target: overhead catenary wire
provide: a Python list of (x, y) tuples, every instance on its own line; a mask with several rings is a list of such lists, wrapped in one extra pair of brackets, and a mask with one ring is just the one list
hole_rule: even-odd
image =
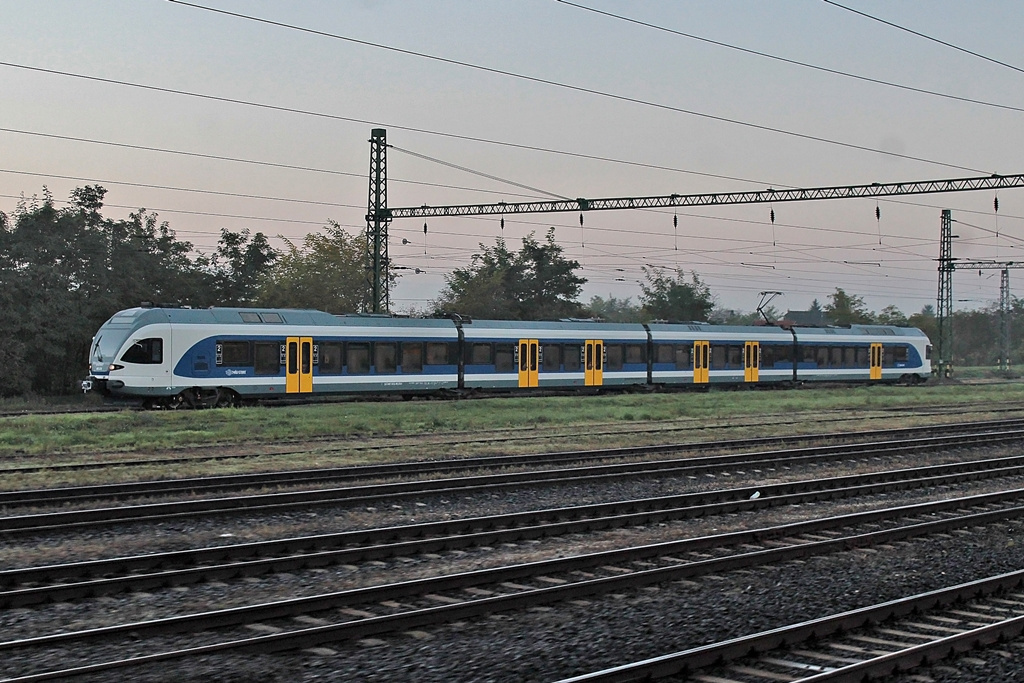
[(973, 104), (1019, 112), (1024, 112), (1024, 108), (945, 93), (933, 90), (887, 81), (784, 57), (669, 28), (664, 26), (565, 0), (556, 0), (556, 2), (607, 17), (660, 31), (717, 46), (788, 64), (897, 89)]
[(989, 173), (992, 169), (984, 170), (925, 158), (790, 130), (717, 115), (597, 89), (487, 66), (341, 35), (222, 9), (210, 7), (181, 0), (167, 0), (172, 3), (223, 15), (365, 46), (525, 81), (545, 85), (656, 109), (673, 112), (720, 122), (856, 150), (876, 153), (898, 158), (978, 173)]
[[(140, 89), (203, 99), (308, 116), (398, 130), (458, 140), (596, 161), (732, 181), (765, 184), (765, 181), (666, 166), (525, 144), (389, 123), (276, 105), (194, 92), (81, 74), (71, 72), (0, 61), (1, 66)], [(7, 129), (0, 129), (10, 132), (23, 132)], [(131, 145), (117, 145), (127, 147)]]
[(832, 0), (823, 0), (828, 4), (847, 11), (911, 34), (981, 59), (1019, 72), (1024, 73), (1024, 69), (948, 42), (909, 28), (839, 3)]

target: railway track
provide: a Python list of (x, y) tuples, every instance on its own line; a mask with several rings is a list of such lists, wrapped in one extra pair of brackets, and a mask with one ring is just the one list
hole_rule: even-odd
[(354, 564), (409, 556), (514, 543), (594, 531), (630, 527), (824, 501), (833, 501), (982, 480), (1024, 476), (1024, 455), (816, 480), (633, 500), (319, 535), (11, 570), (0, 571), (0, 609), (136, 591), (345, 564)]
[[(995, 524), (1021, 526), (1024, 515), (1024, 488), (993, 493), (803, 521), (789, 524), (493, 568), (236, 608), (0, 642), (0, 650), (14, 681), (39, 681), (91, 672), (120, 670), (144, 664), (222, 652), (274, 652), (419, 628), (505, 611), (512, 611), (733, 571)], [(39, 671), (36, 654), (48, 648), (62, 652), (63, 669)], [(112, 650), (123, 654), (109, 660)]]
[[(759, 469), (767, 472), (803, 464), (861, 459), (940, 449), (988, 446), (1018, 442), (1024, 439), (1024, 429), (1018, 429), (855, 444), (814, 447), (750, 453), (547, 469), (453, 478), (427, 478), (409, 482), (359, 484), (342, 487), (76, 510), (0, 516), (0, 534), (23, 534), (143, 521), (149, 522), (198, 515), (292, 509), (318, 505), (350, 505), (382, 500), (472, 493), (542, 485), (551, 486), (646, 476), (691, 476), (728, 469)], [(190, 493), (211, 483), (209, 478), (90, 487), (7, 492), (0, 494), (0, 507), (9, 511), (17, 506), (34, 505), (56, 501), (63, 503), (149, 494)], [(339, 481), (383, 476), (390, 466), (373, 466), (366, 468), (348, 468), (300, 472), (295, 480), (288, 480), (290, 473), (239, 475), (211, 485), (249, 488), (280, 480), (294, 485), (311, 477), (319, 483), (332, 471)], [(565, 456), (576, 462), (589, 458), (600, 459), (635, 457), (664, 449), (671, 452), (676, 446), (581, 451)], [(508, 468), (511, 461), (499, 457), (492, 466)], [(547, 455), (533, 457), (550, 462)], [(402, 464), (389, 472), (400, 472)]]
[(1024, 570), (975, 581), (726, 641), (562, 680), (557, 683), (628, 683), (666, 679), (712, 681), (723, 683), (763, 683), (783, 680), (804, 683), (852, 683), (879, 679), (925, 666), (964, 652), (1019, 638), (1024, 631)]

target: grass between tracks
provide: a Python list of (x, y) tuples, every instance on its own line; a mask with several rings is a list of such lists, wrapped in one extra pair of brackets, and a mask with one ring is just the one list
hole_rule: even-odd
[[(918, 387), (877, 386), (754, 391), (714, 390), (704, 393), (637, 394), (586, 396), (498, 398), (459, 401), (357, 402), (285, 407), (169, 412), (129, 412), (59, 415), (35, 415), (0, 418), (0, 465), (5, 456), (126, 452), (179, 451), (198, 446), (270, 444), (332, 438), (355, 440), (372, 437), (418, 434), (424, 435), (501, 429), (528, 430), (532, 427), (578, 429), (584, 437), (589, 425), (628, 425), (677, 421), (736, 421), (737, 426), (771, 415), (805, 419), (806, 426), (788, 424), (784, 430), (794, 433), (822, 430), (815, 420), (828, 411), (855, 411), (903, 410), (910, 415), (916, 408), (969, 405), (974, 413), (985, 412), (981, 406), (1024, 402), (1024, 383), (983, 385), (929, 385)], [(892, 413), (891, 427), (904, 425), (901, 411)]]

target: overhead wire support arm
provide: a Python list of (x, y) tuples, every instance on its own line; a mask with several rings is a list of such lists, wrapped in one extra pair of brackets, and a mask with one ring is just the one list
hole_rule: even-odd
[(484, 204), (382, 208), (381, 220), (406, 218), (566, 212), (744, 204), (803, 201), (926, 194), (1020, 187), (1024, 187), (1024, 174), (1012, 175), (993, 174), (989, 176), (951, 179), (794, 189), (772, 189), (725, 193), (675, 194), (660, 196), (587, 199), (583, 198), (548, 201), (524, 202), (503, 202)]

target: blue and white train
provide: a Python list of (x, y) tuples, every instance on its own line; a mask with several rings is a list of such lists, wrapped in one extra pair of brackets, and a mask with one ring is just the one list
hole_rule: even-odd
[(95, 333), (90, 350), (90, 375), (82, 387), (110, 398), (137, 401), (151, 407), (229, 406), (256, 399), (362, 394), (441, 395), (481, 390), (508, 391), (649, 387), (654, 388), (718, 385), (764, 385), (820, 381), (859, 383), (924, 381), (931, 375), (929, 339), (918, 329), (879, 325), (836, 327), (725, 326), (702, 323), (613, 324), (588, 321), (531, 322), (454, 319), (417, 319), (362, 315), (334, 315), (314, 310), (217, 308), (201, 309), (144, 306), (118, 312)]

